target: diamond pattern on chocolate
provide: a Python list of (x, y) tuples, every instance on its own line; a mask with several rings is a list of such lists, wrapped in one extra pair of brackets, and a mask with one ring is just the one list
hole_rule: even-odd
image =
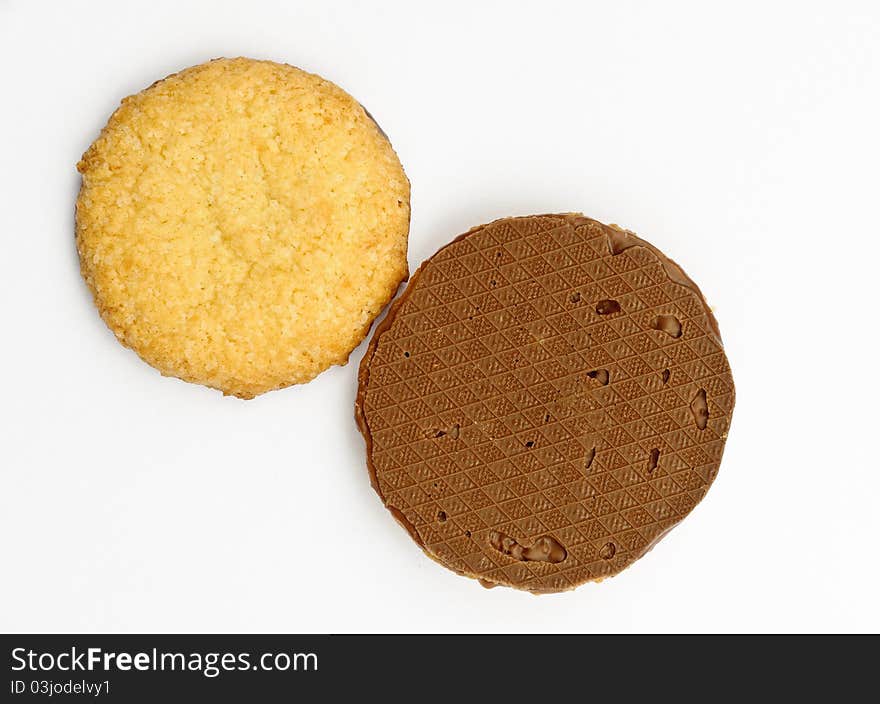
[[(641, 556), (701, 500), (718, 471), (734, 403), (734, 388), (729, 366), (700, 293), (685, 277), (674, 275), (660, 253), (636, 239), (615, 254), (611, 242), (621, 232), (581, 216), (563, 215), (504, 219), (466, 233), (423, 264), (376, 332), (361, 367), (357, 415), (368, 444), (368, 461), (375, 488), (388, 506), (398, 509), (427, 552), (450, 569), (482, 580), (537, 592), (558, 591), (616, 574)], [(540, 536), (551, 536), (568, 550), (562, 562), (524, 561), (498, 551), (489, 540), (493, 530), (529, 547)], [(697, 429), (689, 403), (701, 388), (706, 392), (710, 417), (704, 430)], [(676, 339), (652, 327), (658, 315), (675, 316), (683, 331)], [(587, 374), (597, 368), (608, 371), (608, 384), (603, 386)], [(652, 452), (659, 451), (657, 465), (648, 462)], [(588, 468), (584, 459), (596, 448)]]

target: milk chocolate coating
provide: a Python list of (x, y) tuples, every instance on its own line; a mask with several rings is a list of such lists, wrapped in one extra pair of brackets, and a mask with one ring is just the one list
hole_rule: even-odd
[(466, 232), (421, 265), (374, 334), (360, 367), (355, 416), (365, 440), (371, 483), (386, 506), (432, 559), (485, 585), (505, 585), (538, 593), (560, 591), (616, 574), (643, 555), (702, 499), (717, 474), (734, 404), (734, 385), (716, 322), (699, 289), (678, 265), (632, 233), (573, 213), (502, 219)]

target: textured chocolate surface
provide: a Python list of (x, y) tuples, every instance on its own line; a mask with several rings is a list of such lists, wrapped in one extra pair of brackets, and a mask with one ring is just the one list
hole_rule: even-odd
[(734, 403), (734, 385), (715, 321), (696, 285), (657, 249), (628, 232), (575, 214), (506, 218), (472, 230), (439, 251), (421, 266), (375, 333), (360, 369), (356, 417), (367, 444), (367, 461), (373, 485), (387, 507), (429, 556), (456, 572), (479, 579), (485, 585), (501, 584), (540, 593), (563, 590), (616, 574), (644, 554), (702, 499), (718, 470)]

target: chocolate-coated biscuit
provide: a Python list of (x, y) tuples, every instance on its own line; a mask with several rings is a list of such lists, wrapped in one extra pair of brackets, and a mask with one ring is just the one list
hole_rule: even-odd
[(716, 322), (699, 289), (672, 260), (630, 232), (574, 214), (505, 218), (466, 232), (422, 264), (375, 333), (360, 367), (356, 417), (365, 439), (371, 482), (386, 506), (429, 556), (456, 572), (479, 579), (486, 586), (505, 585), (538, 593), (560, 591), (616, 574), (643, 555), (702, 499), (718, 471), (734, 404), (734, 385)]

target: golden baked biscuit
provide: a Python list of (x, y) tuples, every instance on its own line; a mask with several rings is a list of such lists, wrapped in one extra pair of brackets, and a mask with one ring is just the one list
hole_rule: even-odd
[(163, 374), (209, 386), (242, 398), (308, 381), (333, 364), (343, 364), (407, 274), (410, 184), (387, 138), (359, 103), (331, 82), (288, 65), (240, 58), (215, 60), (177, 73), (124, 100), (77, 166), (83, 178), (76, 208), (76, 237), (82, 272), (103, 319), (120, 340)]

